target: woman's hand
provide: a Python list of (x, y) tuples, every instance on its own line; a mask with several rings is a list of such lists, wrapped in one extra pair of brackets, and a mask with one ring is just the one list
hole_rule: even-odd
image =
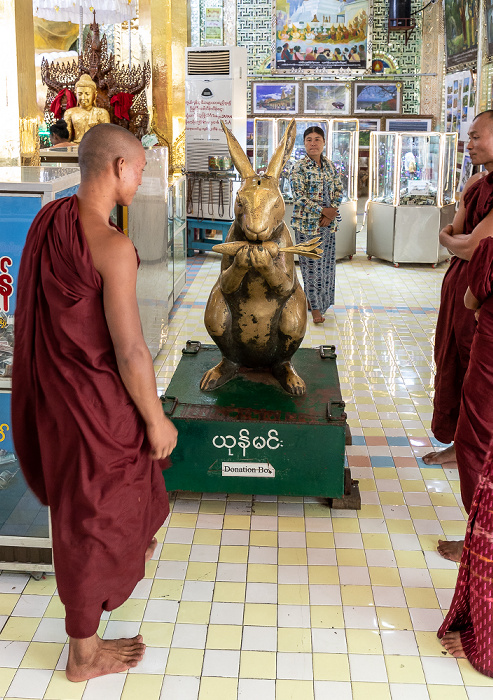
[(322, 209), (322, 217), (326, 219), (327, 219), (329, 224), (335, 219), (337, 215), (338, 211), (336, 208), (332, 207), (326, 207)]
[(320, 219), (320, 226), (322, 227), (326, 227), (330, 225), (331, 221), (329, 218), (322, 215)]

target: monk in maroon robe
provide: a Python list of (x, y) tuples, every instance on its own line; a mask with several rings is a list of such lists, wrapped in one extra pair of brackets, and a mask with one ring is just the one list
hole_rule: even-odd
[(136, 298), (137, 253), (130, 240), (108, 222), (115, 204), (129, 205), (141, 181), (146, 158), (139, 140), (121, 127), (106, 124), (93, 127), (84, 137), (79, 148), (81, 184), (77, 195), (50, 203), (39, 212), (28, 233), (19, 271), (15, 329), (12, 400), (13, 441), (27, 482), (43, 504), (51, 509), (54, 563), (59, 594), (66, 611), (66, 629), (71, 641), (66, 673), (69, 680), (79, 681), (137, 666), (145, 650), (142, 637), (118, 640), (101, 640), (96, 634), (102, 611), (115, 609), (130, 596), (157, 544), (153, 536), (170, 512), (160, 463), (176, 445), (176, 429), (163, 413), (157, 394), (152, 359), (143, 339)]
[(493, 634), (491, 621), (493, 614), (493, 439), (489, 446), (489, 452), (485, 461), (480, 479), (474, 494), (471, 508), (454, 597), (449, 611), (438, 633), (444, 647), (452, 655), (457, 658), (467, 658), (476, 670), (493, 678)]
[[(454, 222), (440, 232), (440, 240), (454, 255), (442, 285), (441, 303), (437, 327), (435, 347), (436, 372), (434, 409), (432, 431), (441, 442), (451, 442), (454, 438), (460, 411), (462, 386), (467, 371), (475, 323), (474, 314), (464, 306), (464, 296), (468, 286), (467, 272), (469, 261), (481, 240), (493, 234), (493, 109), (477, 115), (469, 130), (469, 141), (467, 147), (474, 165), (484, 165), (486, 170), (471, 177), (466, 184)], [(444, 466), (457, 466), (455, 445), (441, 452), (428, 454), (423, 458), (426, 463), (438, 463)], [(453, 542), (439, 541), (438, 550), (443, 557), (459, 561), (463, 542)]]

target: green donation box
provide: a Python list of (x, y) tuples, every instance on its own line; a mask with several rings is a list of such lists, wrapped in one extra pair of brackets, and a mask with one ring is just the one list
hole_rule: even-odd
[(203, 492), (313, 496), (340, 499), (351, 492), (350, 474), (344, 465), (347, 425), (339, 385), (334, 346), (324, 346), (314, 349), (299, 349), (293, 357), (293, 364), (307, 386), (306, 395), (297, 397), (287, 394), (269, 373), (246, 369), (222, 387), (210, 392), (201, 391), (199, 385), (202, 375), (222, 359), (217, 346), (188, 341), (179, 364), (162, 401), (165, 412), (173, 421), (178, 431), (178, 442), (172, 456), (172, 467), (165, 472), (167, 489)]

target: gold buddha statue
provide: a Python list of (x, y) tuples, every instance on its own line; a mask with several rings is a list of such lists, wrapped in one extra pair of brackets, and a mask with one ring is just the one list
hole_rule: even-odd
[(97, 91), (97, 87), (94, 81), (87, 74), (83, 74), (79, 79), (75, 85), (77, 101), (77, 106), (66, 110), (64, 116), (70, 136), (70, 140), (75, 144), (79, 144), (83, 136), (89, 129), (97, 124), (110, 122), (110, 115), (106, 109), (95, 106)]

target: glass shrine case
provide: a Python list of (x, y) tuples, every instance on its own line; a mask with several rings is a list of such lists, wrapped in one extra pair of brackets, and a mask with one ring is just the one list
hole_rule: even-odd
[(370, 169), (369, 198), (367, 204), (368, 226), (367, 251), (369, 258), (374, 256), (392, 262), (396, 267), (401, 263), (430, 263), (434, 265), (450, 257), (448, 251), (439, 244), (438, 235), (441, 229), (452, 222), (455, 214), (455, 176), (457, 152), (457, 134), (432, 132), (373, 132), (370, 136)]
[[(310, 126), (320, 126), (326, 134), (326, 146), (324, 155), (334, 162), (341, 175), (343, 182), (343, 199), (339, 208), (341, 216), (336, 236), (336, 259), (347, 256), (352, 257), (356, 250), (356, 227), (358, 156), (358, 139), (359, 123), (357, 119), (334, 119), (296, 118), (296, 132), (295, 143), (290, 157), (280, 177), (280, 187), (284, 197), (286, 206), (285, 220), (289, 227), (291, 221), (293, 202), (290, 180), (290, 172), (294, 164), (306, 155), (303, 140), (304, 131)], [(276, 146), (282, 138), (291, 120), (287, 118), (256, 118), (254, 128), (254, 167), (258, 173), (264, 172)]]

